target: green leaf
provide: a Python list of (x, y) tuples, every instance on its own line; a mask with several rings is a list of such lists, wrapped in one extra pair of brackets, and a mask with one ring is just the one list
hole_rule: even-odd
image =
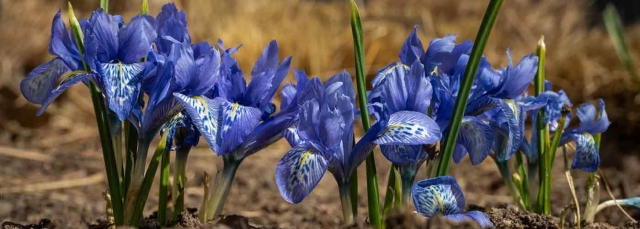
[[(351, 25), (353, 36), (355, 59), (357, 94), (358, 92), (358, 102), (360, 107), (362, 124), (365, 132), (369, 129), (370, 125), (369, 113), (367, 108), (366, 87), (365, 60), (364, 42), (362, 28), (362, 24), (357, 5), (354, 0), (350, 0), (351, 12)], [(372, 225), (376, 228), (382, 228), (382, 224), (380, 214), (379, 197), (378, 186), (375, 162), (373, 154), (369, 153), (366, 159), (366, 166), (367, 186), (369, 218)]]
[(470, 58), (466, 67), (463, 79), (455, 104), (453, 118), (452, 118), (449, 126), (449, 130), (446, 135), (442, 158), (438, 167), (437, 176), (447, 176), (450, 162), (460, 128), (460, 124), (464, 114), (468, 98), (481, 58), (483, 52), (503, 1), (504, 0), (491, 0), (484, 15), (482, 22), (474, 43)]
[(630, 56), (628, 52), (628, 48), (624, 39), (624, 29), (622, 25), (621, 19), (618, 12), (613, 4), (609, 3), (603, 12), (603, 16), (604, 24), (611, 40), (618, 55), (628, 73), (632, 76), (632, 80), (634, 80), (636, 84), (640, 84), (640, 79), (639, 79), (635, 68), (631, 61)]
[(102, 8), (106, 14), (107, 12), (108, 14), (109, 4), (109, 0), (100, 0), (100, 8)]

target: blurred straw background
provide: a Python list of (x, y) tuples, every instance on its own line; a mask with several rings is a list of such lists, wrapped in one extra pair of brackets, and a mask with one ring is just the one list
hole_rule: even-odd
[[(562, 88), (568, 92), (574, 104), (602, 97), (606, 100), (609, 115), (614, 124), (605, 135), (605, 151), (634, 152), (638, 149), (631, 140), (638, 132), (638, 85), (634, 85), (620, 63), (600, 21), (601, 16), (592, 2), (580, 0), (561, 1), (510, 0), (505, 2), (485, 52), (495, 67), (505, 66), (507, 62), (506, 49), (511, 48), (515, 62), (526, 54), (534, 52), (537, 39), (543, 34), (548, 48), (547, 77), (554, 82), (555, 89)], [(256, 58), (270, 40), (277, 39), (281, 49), (281, 56), (294, 56), (293, 66), (312, 75), (327, 77), (343, 69), (353, 72), (353, 52), (346, 1), (280, 0), (176, 0), (176, 4), (187, 13), (190, 32), (194, 42), (204, 40), (215, 43), (219, 37), (228, 47), (244, 44), (237, 56), (245, 72), (249, 72)], [(51, 58), (47, 52), (52, 17), (59, 8), (66, 9), (66, 0), (2, 0), (0, 15), (0, 123), (0, 145), (49, 151), (72, 145), (88, 148), (98, 148), (97, 133), (90, 100), (86, 88), (78, 85), (61, 96), (42, 117), (35, 117), (36, 106), (28, 103), (19, 93), (19, 82), (33, 68)], [(419, 25), (420, 36), (425, 44), (431, 39), (449, 34), (458, 34), (458, 42), (467, 39), (473, 40), (488, 1), (416, 0), (370, 0), (362, 9), (367, 57), (367, 72), (371, 78), (378, 69), (396, 60), (400, 47), (414, 25)], [(111, 12), (129, 18), (139, 12), (140, 1), (111, 0)], [(626, 29), (632, 59), (638, 60), (640, 29), (637, 25), (629, 25)], [(71, 0), (79, 17), (88, 17), (99, 1)], [(155, 15), (166, 1), (150, 0), (152, 14)]]

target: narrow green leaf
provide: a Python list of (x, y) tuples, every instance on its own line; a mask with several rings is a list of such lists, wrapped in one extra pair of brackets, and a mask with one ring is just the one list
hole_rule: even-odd
[(100, 0), (100, 8), (102, 8), (106, 14), (107, 12), (108, 14), (109, 6), (109, 0)]
[[(546, 186), (543, 179), (546, 169), (546, 163), (545, 163), (548, 152), (545, 150), (550, 148), (548, 125), (543, 122), (545, 115), (545, 111), (544, 108), (539, 110), (536, 120), (536, 141), (531, 144), (536, 144), (538, 157), (538, 174), (540, 179), (539, 184), (539, 188), (535, 211), (538, 213), (543, 213), (544, 205), (544, 198), (546, 191)], [(538, 67), (534, 82), (535, 96), (538, 96), (544, 92), (545, 74), (546, 46), (544, 42), (544, 36), (540, 37), (536, 50), (536, 54), (538, 58)]]
[(464, 80), (461, 85), (455, 104), (453, 118), (452, 118), (449, 126), (449, 130), (446, 135), (442, 158), (438, 167), (437, 176), (447, 176), (450, 162), (460, 128), (460, 124), (464, 114), (469, 94), (481, 59), (482, 53), (485, 47), (503, 1), (504, 0), (491, 0), (484, 15), (481, 25), (474, 43), (470, 58), (466, 67), (464, 75)]
[(635, 68), (632, 62), (629, 54), (627, 45), (624, 38), (624, 29), (618, 12), (616, 8), (613, 4), (609, 3), (604, 10), (603, 15), (604, 24), (611, 40), (618, 55), (628, 73), (632, 76), (632, 80), (637, 84), (640, 85), (640, 80)]
[(165, 151), (162, 157), (160, 171), (161, 169), (160, 178), (159, 197), (158, 216), (158, 220), (161, 226), (165, 226), (167, 222), (168, 195), (169, 180), (170, 172), (170, 153)]
[[(353, 35), (355, 59), (356, 77), (358, 100), (361, 112), (361, 117), (363, 128), (366, 133), (370, 126), (369, 112), (367, 107), (366, 88), (365, 59), (364, 42), (362, 28), (362, 24), (357, 5), (354, 0), (350, 0), (351, 10), (351, 26)], [(379, 197), (378, 186), (375, 162), (373, 155), (370, 152), (366, 159), (366, 168), (369, 218), (372, 225), (376, 228), (382, 228), (382, 224), (380, 214)]]

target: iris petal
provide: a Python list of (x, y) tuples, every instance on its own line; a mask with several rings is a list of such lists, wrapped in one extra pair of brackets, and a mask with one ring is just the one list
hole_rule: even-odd
[(222, 125), (222, 99), (217, 98), (213, 100), (203, 97), (196, 96), (190, 97), (175, 92), (174, 95), (182, 105), (196, 127), (205, 138), (209, 144), (211, 148), (216, 154), (221, 155), (220, 147), (221, 141), (220, 137)]
[(237, 103), (231, 103), (225, 100), (222, 104), (223, 113), (222, 140), (222, 152), (219, 153), (223, 155), (230, 152), (240, 145), (245, 139), (248, 136), (252, 133), (258, 124), (259, 124), (262, 112), (257, 108), (248, 106), (244, 106)]
[(463, 212), (465, 205), (465, 200), (461, 189), (454, 178), (449, 176), (443, 176), (419, 181), (413, 185), (412, 191), (413, 201), (419, 214), (426, 217), (431, 217), (438, 213), (446, 215), (459, 214)]
[(470, 116), (465, 116), (461, 123), (460, 130), (457, 143), (464, 147), (465, 150), (469, 152), (470, 160), (473, 165), (478, 165), (488, 156), (491, 150), (493, 139), (493, 133), (490, 126), (479, 118)]
[(417, 35), (417, 30), (418, 26), (415, 26), (412, 32), (406, 40), (403, 45), (400, 52), (399, 57), (402, 62), (407, 65), (410, 65), (420, 58), (425, 53), (422, 42)]
[(299, 203), (312, 191), (319, 182), (328, 168), (326, 159), (307, 144), (300, 144), (289, 151), (278, 163), (276, 169), (276, 183), (281, 194), (286, 201), (293, 203)]
[(571, 135), (575, 142), (576, 146), (576, 150), (572, 165), (572, 169), (579, 169), (588, 172), (595, 172), (598, 170), (600, 162), (600, 157), (597, 149), (595, 143), (594, 139), (592, 135), (588, 133), (578, 134)]
[(402, 165), (406, 164), (415, 163), (420, 160), (419, 156), (422, 155), (423, 147), (422, 145), (383, 145), (379, 148), (381, 148), (382, 154), (390, 161), (395, 164)]
[(101, 75), (102, 75), (105, 88), (105, 92), (109, 108), (117, 114), (119, 119), (123, 121), (128, 117), (133, 107), (137, 105), (138, 97), (140, 89), (140, 76), (144, 69), (144, 64), (142, 63), (127, 64), (117, 63), (109, 63), (105, 64), (102, 64), (102, 70)]
[(412, 111), (401, 111), (395, 113), (390, 116), (386, 129), (382, 132), (374, 142), (380, 145), (403, 144), (433, 144), (441, 138), (441, 132), (436, 122), (425, 114)]
[(70, 37), (61, 15), (61, 11), (59, 10), (54, 17), (52, 22), (51, 33), (51, 38), (49, 48), (50, 53), (59, 57), (64, 60), (65, 63), (69, 65), (72, 70), (76, 70), (80, 61), (79, 60), (80, 55), (75, 45), (75, 43)]
[(421, 61), (425, 68), (425, 72), (432, 72), (436, 66), (440, 65), (452, 51), (454, 49), (456, 36), (454, 35), (447, 35), (442, 38), (437, 38), (431, 41), (427, 50), (423, 57), (422, 56)]
[(57, 88), (50, 92), (50, 93), (46, 99), (42, 102), (42, 105), (37, 112), (37, 115), (40, 116), (57, 97), (62, 94), (65, 90), (79, 82), (83, 81), (92, 76), (90, 75), (92, 74), (76, 73), (72, 73), (70, 76), (65, 79), (61, 81)]
[(493, 228), (494, 226), (490, 219), (487, 216), (484, 212), (478, 211), (469, 211), (464, 214), (477, 222), (482, 228)]
[[(504, 123), (499, 122), (497, 123), (492, 123), (492, 125), (500, 128), (506, 138), (502, 142), (502, 144), (498, 144), (500, 149), (499, 152), (495, 152), (497, 160), (502, 160), (506, 161), (513, 155), (520, 146), (521, 143), (524, 136), (524, 124), (525, 114), (521, 107), (517, 106), (514, 101), (506, 99), (502, 100), (497, 100), (500, 108), (502, 112), (501, 115), (504, 115), (502, 120), (506, 120), (507, 128), (506, 130), (503, 129)], [(499, 138), (495, 140), (498, 142)]]
[(70, 70), (65, 64), (63, 60), (59, 58), (56, 58), (39, 66), (32, 70), (26, 78), (21, 81), (20, 86), (21, 92), (26, 99), (30, 102), (38, 104), (42, 104), (49, 96), (58, 78), (66, 72)]
[(302, 142), (298, 134), (298, 131), (296, 127), (289, 127), (291, 128), (287, 128), (283, 133), (284, 137), (290, 145), (291, 146), (293, 147), (301, 143)]

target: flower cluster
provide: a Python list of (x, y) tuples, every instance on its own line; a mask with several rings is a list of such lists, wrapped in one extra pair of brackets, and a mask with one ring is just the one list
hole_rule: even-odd
[[(89, 19), (78, 20), (71, 16), (72, 32), (68, 32), (59, 12), (53, 18), (49, 51), (55, 58), (34, 69), (20, 84), (21, 92), (28, 101), (42, 106), (36, 114), (41, 115), (66, 89), (80, 82), (92, 88), (99, 125), (107, 122), (107, 130), (101, 129), (101, 136), (106, 133), (115, 142), (105, 141), (114, 151), (117, 173), (109, 173), (109, 162), (105, 156), (111, 191), (125, 196), (112, 198), (114, 208), (124, 205), (123, 209), (116, 209), (116, 224), (138, 225), (160, 158), (168, 175), (169, 151), (175, 150), (177, 169), (174, 175), (174, 216), (184, 208), (184, 188), (186, 160), (189, 151), (203, 136), (213, 152), (224, 159), (223, 173), (214, 182), (215, 190), (207, 193), (201, 212), (202, 221), (215, 218), (220, 214), (236, 171), (243, 160), (282, 138), (286, 139), (292, 148), (278, 162), (275, 173), (277, 187), (285, 200), (297, 204), (311, 193), (327, 171), (332, 173), (338, 184), (346, 222), (352, 222), (351, 181), (354, 172), (376, 146), (380, 145), (382, 153), (399, 171), (401, 185), (387, 184), (396, 188), (402, 185), (402, 202), (408, 202), (411, 196), (419, 214), (428, 218), (439, 212), (454, 221), (476, 220), (482, 227), (494, 227), (485, 214), (477, 211), (464, 212), (465, 201), (461, 190), (454, 178), (445, 176), (414, 182), (418, 169), (426, 162), (428, 169), (450, 160), (440, 154), (438, 144), (450, 143), (453, 161), (458, 164), (467, 154), (472, 165), (479, 165), (489, 156), (494, 160), (520, 206), (531, 209), (525, 180), (515, 184), (506, 162), (517, 155), (518, 165), (524, 168), (520, 152), (527, 157), (529, 176), (534, 178), (538, 168), (549, 169), (549, 155), (555, 155), (555, 148), (574, 142), (576, 150), (571, 168), (594, 173), (599, 167), (598, 138), (610, 125), (603, 100), (599, 100), (599, 110), (590, 103), (576, 107), (579, 127), (565, 131), (572, 117), (570, 100), (562, 90), (555, 92), (547, 81), (546, 90), (530, 97), (527, 90), (539, 69), (539, 57), (532, 54), (526, 55), (515, 65), (507, 49), (508, 66), (495, 70), (483, 55), (469, 91), (464, 88), (465, 72), (472, 61), (473, 42), (456, 43), (454, 34), (434, 39), (425, 50), (415, 27), (399, 53), (399, 60), (378, 71), (367, 94), (361, 81), (358, 85), (363, 113), (356, 108), (356, 92), (350, 74), (344, 70), (323, 82), (317, 77), (309, 78), (304, 71), (294, 70), (296, 82), (282, 86), (280, 105), (274, 104), (273, 99), (289, 71), (292, 57), (281, 59), (277, 42), (270, 42), (255, 62), (248, 84), (234, 55), (242, 47), (228, 48), (219, 40), (216, 47), (206, 42), (194, 43), (189, 34), (185, 13), (169, 2), (156, 17), (145, 14), (135, 16), (127, 24), (119, 15), (110, 15), (101, 9), (94, 11)], [(373, 116), (376, 121), (359, 140), (353, 133), (357, 118)], [(159, 219), (166, 217), (167, 175), (162, 173)], [(123, 124), (130, 125), (137, 133), (126, 132), (125, 140), (137, 139), (137, 146), (127, 143), (124, 163), (120, 144)], [(147, 153), (152, 140), (160, 133), (162, 139), (146, 172)], [(458, 124), (452, 122), (462, 117), (456, 139), (441, 139)], [(525, 138), (525, 122), (528, 115), (532, 121), (532, 138)], [(455, 110), (457, 100), (469, 94), (463, 110)], [(543, 129), (556, 135), (552, 138), (537, 133)], [(101, 120), (100, 108), (107, 114)], [(522, 168), (519, 175), (527, 177)]]

